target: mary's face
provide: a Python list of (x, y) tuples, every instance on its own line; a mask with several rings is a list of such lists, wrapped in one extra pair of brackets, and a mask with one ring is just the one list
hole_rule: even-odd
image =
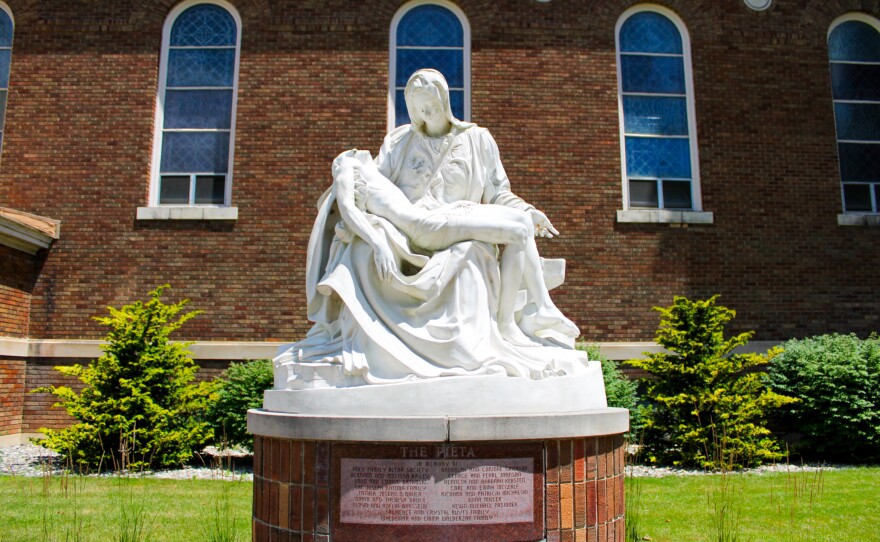
[(412, 95), (413, 104), (417, 113), (425, 124), (426, 132), (431, 135), (439, 135), (448, 131), (449, 126), (449, 122), (445, 115), (442, 105), (436, 97), (427, 92), (417, 92)]

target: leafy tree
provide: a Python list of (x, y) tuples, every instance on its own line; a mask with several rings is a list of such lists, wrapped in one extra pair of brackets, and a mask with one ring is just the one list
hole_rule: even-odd
[(103, 468), (124, 466), (135, 468), (173, 466), (188, 461), (195, 450), (212, 437), (212, 430), (207, 422), (200, 420), (199, 415), (208, 405), (213, 385), (206, 383), (192, 384), (197, 367), (189, 355), (186, 344), (170, 342), (170, 335), (200, 312), (196, 311), (181, 314), (188, 300), (167, 306), (160, 299), (166, 285), (151, 292), (149, 301), (124, 306), (120, 309), (109, 307), (110, 317), (94, 317), (100, 323), (110, 328), (102, 356), (85, 366), (77, 365), (55, 367), (62, 374), (77, 377), (85, 386), (79, 393), (66, 386), (40, 388), (32, 391), (53, 393), (60, 401), (54, 405), (64, 407), (79, 423), (61, 430), (39, 429), (46, 437), (35, 442), (67, 456), (81, 466)]
[(274, 382), (272, 361), (264, 359), (232, 364), (217, 381), (217, 398), (209, 407), (207, 417), (214, 428), (215, 436), (224, 438), (227, 444), (242, 446), (253, 449), (253, 436), (247, 432), (246, 414), (249, 409), (262, 407), (264, 390), (272, 388)]
[(692, 301), (682, 297), (675, 297), (672, 306), (665, 308), (654, 308), (661, 313), (661, 322), (655, 339), (667, 352), (646, 354), (649, 358), (628, 361), (633, 365), (649, 371), (655, 378), (646, 381), (646, 395), (650, 402), (646, 420), (645, 443), (648, 459), (677, 465), (719, 469), (750, 466), (783, 456), (766, 425), (769, 412), (796, 400), (771, 391), (759, 370), (782, 350), (775, 348), (764, 354), (731, 354), (735, 348), (745, 345), (752, 336), (751, 331), (728, 338), (724, 338), (724, 326), (736, 316), (734, 311), (715, 304), (717, 295), (707, 300)]
[(874, 335), (864, 341), (853, 335), (834, 334), (789, 341), (783, 345), (785, 351), (773, 360), (768, 370), (769, 383), (775, 391), (798, 398), (799, 402), (782, 409), (774, 419), (790, 432), (802, 436), (792, 447), (801, 454), (816, 458), (854, 462), (880, 461), (880, 336)]

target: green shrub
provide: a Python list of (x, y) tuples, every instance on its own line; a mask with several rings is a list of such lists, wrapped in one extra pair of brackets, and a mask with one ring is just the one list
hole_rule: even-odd
[(273, 387), (273, 366), (271, 360), (256, 360), (243, 363), (233, 363), (217, 380), (217, 396), (208, 409), (207, 418), (214, 428), (216, 437), (225, 439), (226, 444), (234, 446), (242, 446), (253, 449), (253, 436), (247, 432), (246, 412), (250, 409), (263, 407), (263, 391)]
[(118, 309), (108, 307), (111, 316), (94, 318), (100, 323), (110, 328), (102, 356), (85, 366), (55, 367), (60, 373), (77, 377), (85, 386), (79, 394), (67, 386), (40, 388), (32, 391), (53, 393), (60, 401), (54, 405), (64, 407), (79, 423), (61, 430), (39, 429), (47, 436), (36, 443), (61, 453), (80, 466), (103, 468), (137, 468), (178, 465), (189, 460), (193, 452), (212, 437), (211, 427), (198, 417), (207, 407), (212, 385), (205, 383), (191, 385), (197, 367), (189, 355), (186, 344), (170, 342), (169, 336), (199, 312), (181, 314), (187, 300), (166, 306), (160, 298), (167, 285), (153, 290), (147, 303), (136, 302)]
[(735, 316), (735, 312), (715, 304), (716, 296), (706, 300), (691, 301), (683, 297), (675, 297), (673, 305), (667, 308), (655, 308), (662, 316), (655, 340), (668, 352), (646, 354), (648, 358), (627, 362), (653, 373), (655, 378), (646, 380), (646, 395), (650, 402), (650, 408), (646, 413), (645, 445), (649, 461), (670, 462), (677, 465), (718, 469), (748, 466), (783, 457), (767, 426), (767, 414), (774, 409), (794, 401), (769, 389), (764, 382), (764, 376), (755, 370), (767, 364), (779, 352), (777, 348), (765, 354), (730, 354), (733, 349), (746, 344), (752, 333), (743, 333), (728, 339), (724, 339), (724, 327)]
[(642, 428), (642, 420), (638, 394), (638, 383), (629, 379), (622, 374), (615, 362), (608, 359), (597, 346), (592, 345), (580, 346), (586, 350), (590, 360), (600, 361), (601, 365), (608, 407), (625, 408), (630, 411), (630, 434), (638, 434)]
[(873, 335), (868, 339), (860, 340), (854, 335), (841, 335), (836, 334), (786, 342), (783, 346), (784, 352), (773, 360), (768, 371), (770, 385), (778, 392), (798, 398), (799, 402), (782, 409), (778, 417), (784, 429), (802, 434), (800, 441), (793, 444), (795, 451), (805, 455), (824, 459), (863, 462), (880, 460), (880, 337)]

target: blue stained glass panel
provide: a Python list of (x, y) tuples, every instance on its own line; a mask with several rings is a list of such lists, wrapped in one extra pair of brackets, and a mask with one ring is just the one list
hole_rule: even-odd
[(4, 128), (7, 100), (7, 92), (7, 90), (0, 91), (0, 131)]
[(453, 114), (457, 119), (464, 119), (464, 91), (458, 91), (454, 90), (450, 92), (450, 103)]
[(0, 9), (0, 47), (11, 47), (13, 40), (13, 33), (14, 29), (12, 21), (8, 14), (4, 10)]
[(838, 143), (839, 156), (842, 182), (863, 182), (880, 181), (880, 143), (874, 144)]
[(621, 60), (621, 69), (623, 92), (685, 94), (685, 85), (683, 57), (657, 57), (634, 55), (622, 55)]
[(853, 100), (880, 101), (880, 65), (858, 64), (846, 64), (832, 63), (831, 68), (833, 99), (838, 100)]
[(163, 146), (160, 170), (163, 173), (207, 172), (216, 173), (226, 173), (228, 169), (228, 162), (230, 133), (226, 132), (191, 133), (165, 132), (163, 139)]
[(395, 125), (400, 126), (411, 122), (405, 102), (405, 95), (403, 89), (395, 91)]
[(880, 104), (863, 104), (837, 103), (834, 105), (838, 139), (847, 140), (857, 140), (880, 141)]
[(236, 46), (237, 30), (235, 21), (229, 12), (215, 4), (200, 4), (187, 9), (177, 17), (171, 31), (170, 46)]
[(691, 179), (691, 167), (689, 143), (688, 139), (625, 137), (627, 176), (634, 177)]
[(9, 77), (11, 61), (11, 50), (0, 50), (0, 88), (6, 89), (9, 85)]
[(686, 98), (666, 97), (624, 96), (623, 101), (624, 112), (625, 132), (633, 134), (684, 135), (688, 135), (688, 128), (686, 102)]
[(221, 86), (230, 87), (233, 86), (235, 49), (170, 49), (169, 54), (167, 87), (202, 87)]
[(646, 11), (638, 13), (630, 17), (622, 26), (619, 35), (621, 52), (663, 53), (670, 54), (683, 54), (681, 35), (674, 23), (664, 16), (655, 12)]
[(880, 34), (871, 25), (858, 21), (848, 21), (837, 26), (831, 33), (828, 44), (830, 60), (847, 61), (880, 61)]
[(431, 68), (441, 72), (446, 79), (450, 87), (464, 87), (464, 59), (462, 50), (414, 49), (397, 49), (396, 86), (405, 86), (409, 78), (415, 71), (425, 68)]
[(167, 90), (165, 99), (164, 124), (165, 129), (182, 128), (202, 128), (227, 129), (231, 128), (232, 90)]
[(428, 46), (463, 47), (464, 41), (463, 28), (457, 16), (449, 10), (441, 6), (428, 4), (414, 8), (405, 14), (398, 24), (397, 33), (397, 46)]

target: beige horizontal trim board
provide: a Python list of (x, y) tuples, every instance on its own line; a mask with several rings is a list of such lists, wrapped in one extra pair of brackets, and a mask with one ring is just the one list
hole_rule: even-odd
[(24, 444), (29, 444), (31, 438), (43, 438), (46, 436), (41, 433), (14, 433), (0, 436), (0, 448), (4, 448)]
[(175, 207), (171, 207), (141, 207), (137, 208), (137, 220), (237, 220), (238, 216), (238, 207), (207, 207), (183, 206)]
[(714, 224), (714, 216), (712, 212), (696, 211), (645, 210), (617, 210), (617, 223), (651, 223), (674, 224)]
[(838, 225), (845, 226), (880, 226), (880, 214), (844, 213), (846, 214), (838, 214)]
[[(27, 358), (95, 358), (101, 355), (101, 340), (51, 340), (8, 338), (0, 337), (0, 356)], [(277, 354), (279, 347), (286, 343), (278, 342), (213, 341), (196, 341), (191, 344), (190, 349), (195, 359), (206, 360), (240, 360), (274, 358)], [(594, 344), (611, 360), (624, 360), (644, 357), (644, 352), (662, 352), (662, 348), (654, 342), (603, 342)], [(753, 341), (737, 352), (763, 352), (781, 343), (775, 341)]]

